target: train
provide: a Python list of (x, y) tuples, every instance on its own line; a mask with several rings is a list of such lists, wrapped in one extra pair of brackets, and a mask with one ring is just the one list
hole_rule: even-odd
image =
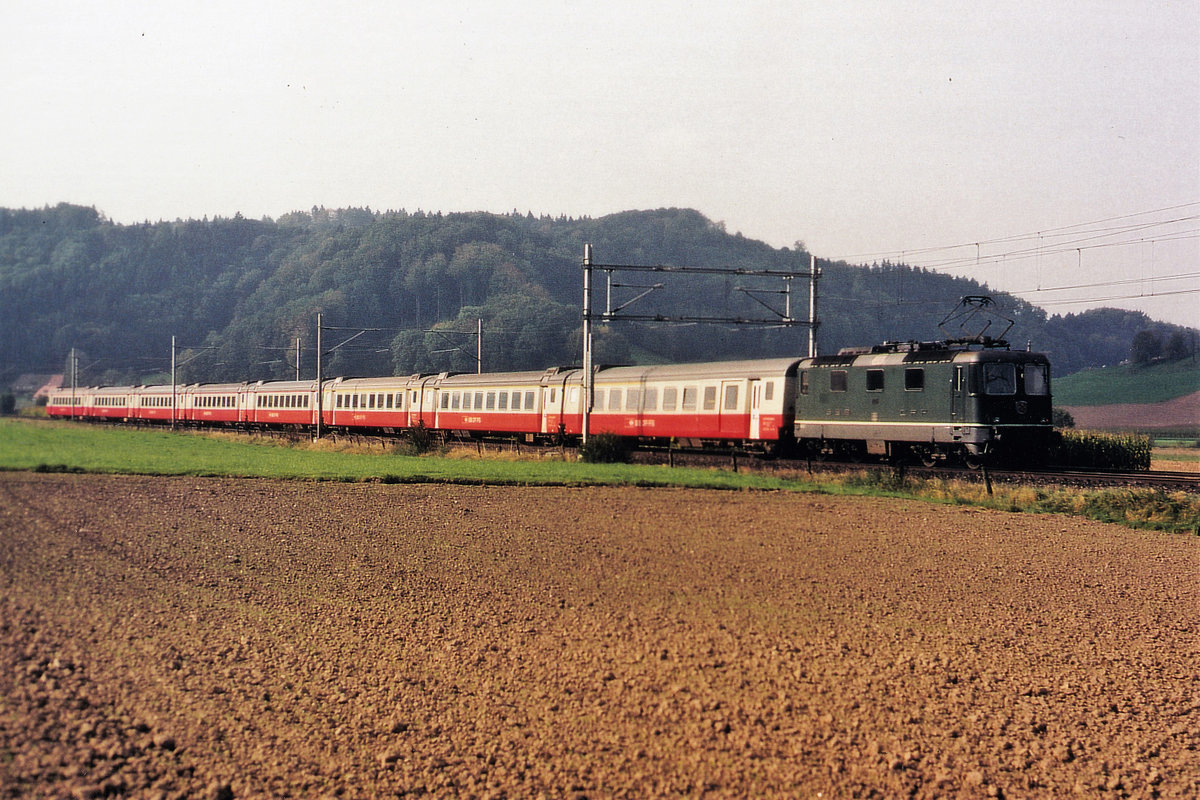
[[(1036, 466), (1045, 461), (1053, 433), (1049, 359), (1042, 353), (1012, 350), (1003, 340), (972, 339), (928, 342), (906, 341), (843, 350), (828, 356), (771, 358), (662, 365), (596, 367), (590, 388), (580, 367), (559, 367), (523, 372), (414, 374), (406, 377), (339, 377), (326, 380), (63, 388), (51, 394), (46, 407), (50, 417), (137, 423), (404, 435), (419, 430), (468, 439), (503, 437), (531, 443), (564, 443), (582, 439), (586, 420), (588, 435), (611, 434), (632, 444), (689, 448), (738, 448), (766, 455), (848, 459), (914, 460), (929, 465), (956, 460), (974, 468), (988, 462)], [(585, 395), (592, 397), (585, 415)]]

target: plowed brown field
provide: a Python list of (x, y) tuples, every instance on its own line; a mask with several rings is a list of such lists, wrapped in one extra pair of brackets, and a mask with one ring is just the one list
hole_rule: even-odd
[(1100, 523), (895, 501), (789, 494), (667, 490), (400, 486), (9, 473), (0, 477), (0, 797), (648, 797), (918, 797), (1200, 796), (1200, 538), (1135, 531)]

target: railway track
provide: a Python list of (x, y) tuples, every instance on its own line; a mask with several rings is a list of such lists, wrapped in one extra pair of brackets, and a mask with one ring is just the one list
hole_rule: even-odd
[(911, 476), (925, 478), (952, 478), (974, 482), (992, 481), (1001, 483), (1089, 488), (1158, 488), (1168, 491), (1200, 492), (1200, 473), (1173, 471), (1105, 471), (1053, 467), (1035, 470), (994, 469), (982, 470), (949, 465), (931, 467), (909, 464), (896, 465), (880, 462), (811, 461), (804, 459), (763, 459), (747, 453), (715, 453), (676, 451), (670, 454), (663, 451), (637, 451), (633, 457), (637, 463), (739, 469), (786, 473), (797, 472), (835, 474), (867, 469), (891, 470)]

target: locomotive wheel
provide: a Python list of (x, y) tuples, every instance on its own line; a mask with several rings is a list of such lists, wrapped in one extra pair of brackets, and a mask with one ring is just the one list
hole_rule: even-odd
[(963, 462), (966, 467), (971, 470), (977, 470), (981, 468), (983, 464), (983, 457), (979, 455), (968, 452), (963, 452)]

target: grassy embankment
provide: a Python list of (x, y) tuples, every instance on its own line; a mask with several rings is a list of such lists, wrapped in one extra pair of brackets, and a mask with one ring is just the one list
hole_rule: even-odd
[(499, 453), (482, 459), (468, 451), (466, 456), (404, 456), (374, 448), (338, 449), (328, 443), (295, 443), (223, 434), (174, 434), (170, 432), (8, 419), (0, 421), (0, 470), (249, 477), (314, 480), (531, 485), (626, 485), (726, 489), (804, 491), (903, 498), (982, 506), (1016, 512), (1072, 514), (1135, 527), (1200, 534), (1200, 496), (1149, 490), (1097, 490), (1047, 489), (998, 485), (990, 496), (979, 482), (899, 478), (889, 470), (875, 469), (846, 476), (776, 475), (713, 469), (694, 469), (622, 464), (585, 464), (554, 457), (516, 457)]
[[(1137, 405), (1162, 403), (1200, 392), (1200, 363), (1190, 358), (1179, 361), (1142, 366), (1124, 365), (1086, 370), (1056, 379), (1053, 386), (1055, 406), (1088, 407), (1133, 404)], [(1166, 428), (1157, 425), (1143, 428), (1136, 424), (1131, 424), (1128, 429), (1150, 435), (1158, 446), (1178, 446), (1195, 447), (1200, 440), (1200, 419), (1195, 424)]]
[(1189, 358), (1179, 361), (1141, 366), (1125, 365), (1085, 370), (1055, 379), (1053, 387), (1055, 405), (1072, 406), (1092, 406), (1122, 404), (1143, 404), (1163, 402), (1200, 391), (1200, 364)]

